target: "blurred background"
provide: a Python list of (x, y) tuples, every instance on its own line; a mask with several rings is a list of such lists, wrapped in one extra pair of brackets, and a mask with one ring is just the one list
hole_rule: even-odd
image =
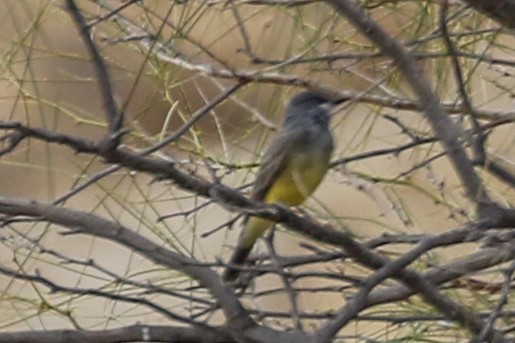
[[(196, 111), (236, 82), (234, 78), (217, 76), (217, 71), (226, 70), (261, 75), (197, 122), (181, 138), (155, 154), (209, 179), (208, 163), (223, 183), (234, 188), (252, 183), (261, 153), (282, 122), (286, 101), (303, 89), (301, 80), (308, 80), (329, 89), (354, 95), (354, 100), (338, 108), (331, 124), (337, 145), (333, 161), (380, 149), (394, 148), (420, 138), (433, 136), (421, 113), (398, 106), (395, 100), (413, 101), (413, 95), (391, 62), (327, 5), (314, 1), (272, 6), (263, 1), (76, 1), (92, 26), (92, 36), (108, 65), (116, 101), (125, 114), (127, 133), (123, 143), (135, 150), (155, 144), (182, 126)], [(225, 259), (234, 245), (242, 220), (225, 227), (236, 215), (218, 205), (147, 175), (119, 168), (90, 183), (111, 167), (95, 156), (77, 154), (66, 147), (30, 139), (0, 158), (0, 195), (53, 202), (100, 215), (123, 224), (170, 249), (212, 263)], [(28, 0), (1, 0), (0, 5), (0, 118), (97, 141), (106, 133), (105, 112), (94, 69), (77, 29), (60, 1)], [(386, 234), (422, 234), (443, 232), (473, 218), (473, 208), (438, 142), (335, 165), (303, 208), (318, 219), (349, 231), (362, 241)], [(79, 262), (91, 259), (119, 276), (172, 288), (190, 282), (183, 276), (162, 268), (115, 244), (80, 235), (62, 235), (63, 229), (35, 222), (1, 230), (0, 263), (24, 271), (41, 273), (67, 285), (100, 288), (122, 293), (136, 291)], [(514, 114), (514, 37), (497, 24), (458, 2), (451, 2), (448, 24), (460, 52), (468, 91), (485, 124)], [(0, 327), (5, 330), (75, 327), (101, 328), (136, 322), (157, 323), (168, 321), (142, 307), (94, 297), (44, 293), (41, 286), (0, 276)], [(472, 127), (460, 110), (460, 100), (438, 28), (438, 5), (430, 1), (376, 2), (366, 2), (372, 16), (417, 57), (444, 103), (457, 110), (453, 118), (466, 129)], [(325, 292), (304, 292), (298, 299), (301, 309), (328, 314), (346, 301), (344, 288)], [(492, 127), (488, 137), (488, 151), (508, 166), (514, 164), (513, 124)], [(303, 238), (279, 229), (274, 239), (279, 255), (295, 255), (310, 252)], [(486, 172), (479, 171), (496, 201), (513, 205), (514, 189)], [(248, 300), (253, 306), (271, 311), (289, 311), (284, 293), (272, 293)], [(431, 253), (420, 267), (452, 260), (470, 251), (471, 245)], [(347, 332), (388, 337), (385, 327), (358, 323)], [(374, 314), (411, 312), (416, 304), (406, 303), (395, 308), (386, 306)], [(255, 293), (281, 286), (272, 276), (255, 285)], [(350, 265), (335, 270), (343, 275), (365, 275), (365, 271)], [(298, 282), (298, 288), (320, 287), (320, 280), (308, 277)], [(168, 306), (184, 313), (192, 310), (187, 302), (179, 301)], [(169, 57), (168, 61), (148, 51), (147, 41), (159, 42), (153, 47)], [(410, 246), (399, 246), (385, 253), (393, 257)], [(72, 190), (89, 183), (81, 192)], [(267, 252), (261, 243), (258, 251)]]

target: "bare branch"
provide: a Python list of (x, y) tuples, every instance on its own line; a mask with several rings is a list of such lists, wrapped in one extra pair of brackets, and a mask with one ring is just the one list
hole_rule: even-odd
[(0, 198), (0, 212), (11, 216), (20, 215), (39, 218), (48, 222), (66, 227), (73, 233), (84, 233), (113, 241), (126, 247), (157, 263), (186, 274), (196, 280), (204, 287), (208, 288), (218, 300), (231, 325), (237, 325), (249, 326), (252, 321), (234, 294), (228, 287), (223, 285), (219, 276), (207, 267), (203, 266), (196, 261), (163, 248), (144, 237), (120, 225), (92, 214), (70, 209), (62, 208), (56, 206), (35, 201), (31, 201)]
[(98, 81), (109, 126), (109, 133), (104, 142), (106, 145), (105, 149), (110, 150), (119, 145), (121, 140), (120, 136), (123, 123), (123, 115), (117, 107), (114, 99), (113, 90), (108, 72), (103, 59), (91, 37), (91, 31), (79, 9), (77, 7), (74, 0), (66, 0), (66, 6), (80, 31), (81, 36), (93, 61)]
[(476, 172), (471, 161), (461, 146), (460, 137), (463, 137), (463, 132), (450, 119), (442, 107), (439, 100), (434, 93), (431, 86), (425, 77), (423, 71), (412, 56), (392, 37), (379, 26), (352, 0), (326, 0), (333, 6), (386, 54), (390, 56), (396, 63), (418, 98), (420, 108), (424, 113), (436, 134), (441, 140), (455, 169), (461, 180), (469, 198), (477, 204), (480, 215), (488, 217), (498, 212), (499, 206), (491, 201), (483, 184)]
[(104, 343), (137, 342), (141, 341), (150, 342), (186, 342), (211, 343), (236, 342), (221, 330), (202, 330), (195, 328), (167, 326), (139, 325), (140, 324), (113, 329), (101, 330), (58, 330), (7, 332), (0, 333), (0, 343), (22, 343), (26, 342), (39, 343), (70, 343), (91, 342)]

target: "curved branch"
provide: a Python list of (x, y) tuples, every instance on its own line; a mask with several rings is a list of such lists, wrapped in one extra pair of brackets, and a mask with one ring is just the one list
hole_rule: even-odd
[(106, 148), (111, 149), (119, 145), (121, 141), (120, 131), (123, 124), (123, 114), (118, 108), (114, 100), (113, 90), (109, 74), (103, 58), (92, 39), (90, 28), (87, 24), (81, 12), (77, 7), (74, 0), (66, 0), (66, 7), (80, 32), (80, 35), (89, 53), (93, 60), (93, 64), (98, 80), (98, 81), (109, 126), (109, 134), (105, 137)]
[(381, 49), (384, 53), (392, 58), (413, 90), (418, 99), (419, 107), (424, 113), (426, 118), (441, 141), (466, 191), (468, 198), (476, 204), (480, 215), (487, 217), (491, 217), (493, 213), (498, 214), (499, 206), (490, 199), (481, 180), (475, 171), (472, 162), (461, 145), (460, 138), (464, 136), (462, 131), (448, 116), (434, 92), (422, 69), (414, 58), (402, 47), (400, 43), (385, 31), (361, 8), (353, 0), (326, 0), (331, 5), (350, 21), (358, 30)]
[(210, 290), (227, 317), (230, 326), (241, 329), (253, 325), (252, 320), (231, 289), (223, 284), (219, 276), (209, 268), (201, 265), (195, 260), (178, 254), (164, 248), (144, 237), (128, 229), (121, 225), (92, 214), (76, 210), (56, 206), (36, 201), (0, 197), (0, 212), (10, 216), (27, 216), (32, 217), (68, 228), (73, 233), (81, 233), (99, 237), (109, 240), (124, 246), (136, 252), (154, 262), (167, 267), (184, 273), (199, 282), (201, 286), (205, 287)]

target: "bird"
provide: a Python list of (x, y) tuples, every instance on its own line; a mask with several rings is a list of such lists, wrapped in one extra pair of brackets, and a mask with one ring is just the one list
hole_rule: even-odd
[[(329, 126), (331, 115), (330, 111), (334, 106), (347, 100), (345, 97), (331, 100), (330, 98), (316, 92), (304, 91), (293, 97), (287, 105), (285, 118), (279, 133), (270, 143), (263, 156), (253, 187), (250, 199), (270, 204), (279, 204), (285, 206), (297, 206), (301, 204), (310, 196), (320, 183), (328, 170), (331, 155), (334, 148), (334, 142)], [(244, 263), (251, 251), (256, 241), (273, 225), (272, 221), (254, 216), (248, 216), (244, 221), (242, 230), (239, 236), (238, 241), (222, 277), (225, 282), (235, 282), (240, 272), (240, 268)]]

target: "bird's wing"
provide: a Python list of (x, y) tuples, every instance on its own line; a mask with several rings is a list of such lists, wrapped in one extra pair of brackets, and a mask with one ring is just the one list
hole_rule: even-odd
[(266, 194), (279, 174), (283, 171), (291, 155), (291, 151), (295, 148), (299, 134), (298, 132), (285, 131), (275, 137), (265, 152), (261, 165), (256, 177), (251, 197), (257, 200), (263, 200)]

